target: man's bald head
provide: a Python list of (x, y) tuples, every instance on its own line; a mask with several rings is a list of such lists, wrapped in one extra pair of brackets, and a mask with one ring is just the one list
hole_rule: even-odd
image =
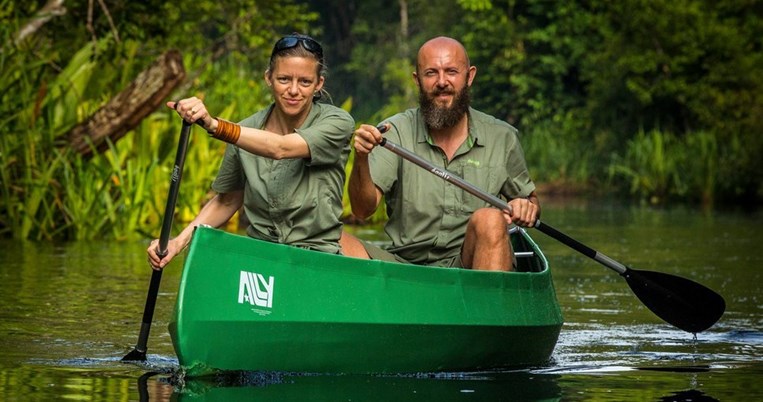
[(443, 53), (448, 54), (456, 60), (464, 63), (464, 66), (469, 67), (470, 63), (466, 49), (461, 42), (449, 37), (441, 36), (429, 40), (420, 47), (417, 57), (417, 70), (421, 69), (422, 60), (425, 60), (430, 57), (434, 57)]

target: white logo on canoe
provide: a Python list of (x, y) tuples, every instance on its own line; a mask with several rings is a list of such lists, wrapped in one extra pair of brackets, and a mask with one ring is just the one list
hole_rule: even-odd
[(254, 306), (271, 308), (272, 304), (274, 283), (274, 277), (270, 276), (266, 278), (260, 274), (251, 272), (240, 271), (240, 282), (238, 298), (238, 303), (242, 304), (246, 302)]

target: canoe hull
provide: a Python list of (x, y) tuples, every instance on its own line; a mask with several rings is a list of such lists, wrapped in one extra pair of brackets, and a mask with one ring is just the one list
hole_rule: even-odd
[(542, 272), (492, 273), (458, 269), (434, 268), (354, 259), (269, 243), (204, 227), (197, 229), (187, 256), (170, 333), (180, 363), (190, 375), (204, 375), (216, 370), (242, 370), (332, 373), (399, 373), (449, 371), (468, 371), (544, 364), (552, 352), (559, 334), (562, 319), (545, 259), (537, 249)]

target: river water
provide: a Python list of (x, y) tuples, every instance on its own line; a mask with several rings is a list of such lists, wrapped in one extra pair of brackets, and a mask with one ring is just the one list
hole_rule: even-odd
[[(705, 212), (688, 208), (657, 209), (604, 202), (561, 200), (544, 204), (544, 221), (583, 243), (635, 269), (666, 272), (695, 280), (719, 292), (726, 299), (727, 311), (716, 325), (696, 337), (662, 322), (638, 301), (624, 280), (615, 273), (541, 233), (530, 231), (549, 259), (565, 322), (551, 361), (545, 366), (503, 372), (430, 374), (414, 376), (332, 376), (249, 373), (204, 382), (186, 380), (177, 375), (177, 363), (167, 329), (180, 276), (181, 262), (175, 261), (165, 270), (149, 343), (147, 364), (127, 364), (119, 361), (136, 344), (150, 273), (144, 253), (147, 243), (86, 242), (55, 244), (0, 240), (0, 401), (170, 401), (235, 401), (244, 400), (305, 401), (472, 401), (476, 400), (579, 401), (739, 401), (763, 399), (763, 296), (759, 290), (762, 280), (763, 211)], [(373, 241), (384, 237), (374, 228), (358, 227), (354, 233)]]

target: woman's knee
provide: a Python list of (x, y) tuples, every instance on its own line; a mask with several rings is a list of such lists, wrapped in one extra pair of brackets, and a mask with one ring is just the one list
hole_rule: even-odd
[(343, 231), (339, 243), (343, 255), (351, 257), (366, 259), (370, 258), (366, 250), (361, 241), (354, 236), (348, 233)]

